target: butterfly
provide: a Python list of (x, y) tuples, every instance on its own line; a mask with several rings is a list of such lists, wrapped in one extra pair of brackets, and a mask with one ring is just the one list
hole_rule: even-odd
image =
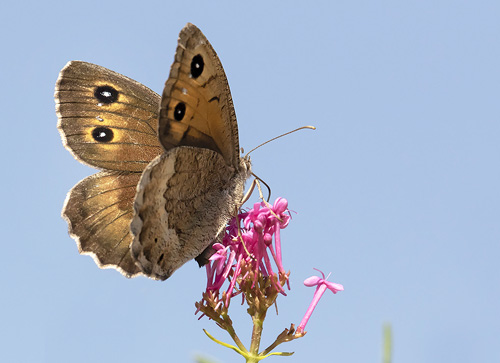
[(251, 174), (251, 164), (248, 157), (240, 157), (237, 122), (227, 79), (218, 56), (204, 35), (196, 26), (188, 23), (180, 32), (174, 60), (161, 97), (140, 83), (100, 66), (80, 61), (71, 61), (62, 69), (56, 84), (55, 96), (59, 130), (65, 147), (82, 163), (102, 170), (82, 180), (68, 192), (61, 215), (67, 220), (70, 234), (76, 241), (80, 253), (91, 255), (100, 268), (115, 268), (128, 278), (142, 274), (154, 279), (164, 280), (185, 263), (194, 258), (202, 265), (207, 262), (213, 250), (210, 245), (222, 239), (227, 222), (236, 213), (243, 195), (245, 181)]

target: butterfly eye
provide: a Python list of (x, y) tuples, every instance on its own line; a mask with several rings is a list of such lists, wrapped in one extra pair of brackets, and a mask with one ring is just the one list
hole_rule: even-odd
[(109, 104), (117, 101), (119, 92), (117, 90), (110, 86), (100, 86), (95, 89), (94, 95), (100, 103)]
[(202, 56), (198, 54), (199, 55), (194, 56), (191, 63), (191, 76), (196, 79), (197, 78), (202, 74), (204, 67), (204, 63), (203, 58)]
[(174, 116), (175, 120), (180, 121), (184, 118), (186, 109), (186, 107), (184, 103), (181, 102), (177, 104), (174, 110)]
[(101, 142), (111, 142), (114, 136), (112, 130), (106, 127), (98, 127), (92, 130), (92, 136), (96, 141)]

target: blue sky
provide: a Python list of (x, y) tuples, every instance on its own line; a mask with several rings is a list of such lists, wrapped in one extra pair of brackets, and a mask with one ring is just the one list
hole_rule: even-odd
[[(313, 267), (332, 273), (331, 280), (345, 285), (345, 292), (324, 296), (310, 321), (306, 337), (280, 347), (285, 351), (295, 351), (294, 357), (271, 357), (268, 362), (380, 362), (383, 323), (392, 323), (394, 339), (394, 362), (499, 362), (500, 302), (500, 106), (500, 4), (496, 1), (319, 1), (315, 2), (157, 1), (89, 1), (83, 2), (39, 1), (9, 2), (1, 5), (1, 92), (4, 132), (1, 155), (3, 168), (3, 241), (0, 362), (191, 362), (198, 352), (222, 362), (237, 362), (235, 353), (211, 343), (202, 332), (203, 327), (225, 342), (230, 339), (208, 319), (196, 320), (193, 303), (201, 298), (205, 274), (191, 261), (163, 283), (140, 278), (127, 280), (114, 270), (99, 270), (89, 256), (80, 256), (60, 212), (67, 190), (94, 170), (77, 163), (63, 147), (56, 127), (53, 92), (59, 70), (70, 60), (84, 60), (110, 68), (161, 92), (172, 62), (179, 30), (189, 21), (201, 28), (219, 54), (229, 80), (239, 122), (240, 144), (247, 150), (272, 137), (305, 124), (314, 124), (318, 130), (298, 133), (272, 143), (252, 153), (253, 170), (272, 187), (274, 196), (284, 196), (297, 214), (283, 234), (285, 268), (291, 270), (292, 289), (288, 297), (278, 300), (279, 315), (270, 312), (264, 328), (263, 348), (290, 323), (299, 323), (314, 293), (301, 282), (314, 273)], [(249, 341), (250, 324), (243, 308), (236, 305), (232, 316), (245, 343)]]

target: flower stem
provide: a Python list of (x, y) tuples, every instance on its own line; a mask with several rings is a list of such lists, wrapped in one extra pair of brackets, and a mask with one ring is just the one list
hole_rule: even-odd
[(223, 327), (228, 333), (231, 337), (240, 350), (246, 353), (247, 351), (245, 347), (237, 335), (233, 327), (232, 322), (227, 313), (222, 313), (221, 315), (225, 323)]
[(252, 355), (258, 355), (258, 351), (260, 346), (262, 332), (263, 326), (263, 322), (265, 318), (266, 313), (261, 314), (257, 311), (253, 317), (252, 315), (253, 324), (253, 328), (250, 347), (250, 350), (249, 350)]

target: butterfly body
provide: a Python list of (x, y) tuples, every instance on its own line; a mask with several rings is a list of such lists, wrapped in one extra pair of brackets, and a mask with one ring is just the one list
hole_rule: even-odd
[(71, 62), (62, 70), (56, 86), (56, 108), (59, 118), (58, 126), (65, 145), (78, 160), (104, 170), (81, 181), (68, 194), (62, 214), (68, 221), (70, 233), (77, 241), (80, 252), (92, 255), (100, 267), (114, 267), (128, 277), (142, 273), (151, 278), (164, 280), (188, 260), (202, 255), (202, 260), (211, 254), (205, 250), (222, 238), (227, 221), (235, 214), (243, 195), (244, 184), (251, 172), (250, 160), (240, 157), (237, 124), (228, 84), (220, 61), (210, 44), (198, 28), (189, 23), (181, 32), (174, 62), (161, 97), (135, 81), (99, 66), (83, 62)]

